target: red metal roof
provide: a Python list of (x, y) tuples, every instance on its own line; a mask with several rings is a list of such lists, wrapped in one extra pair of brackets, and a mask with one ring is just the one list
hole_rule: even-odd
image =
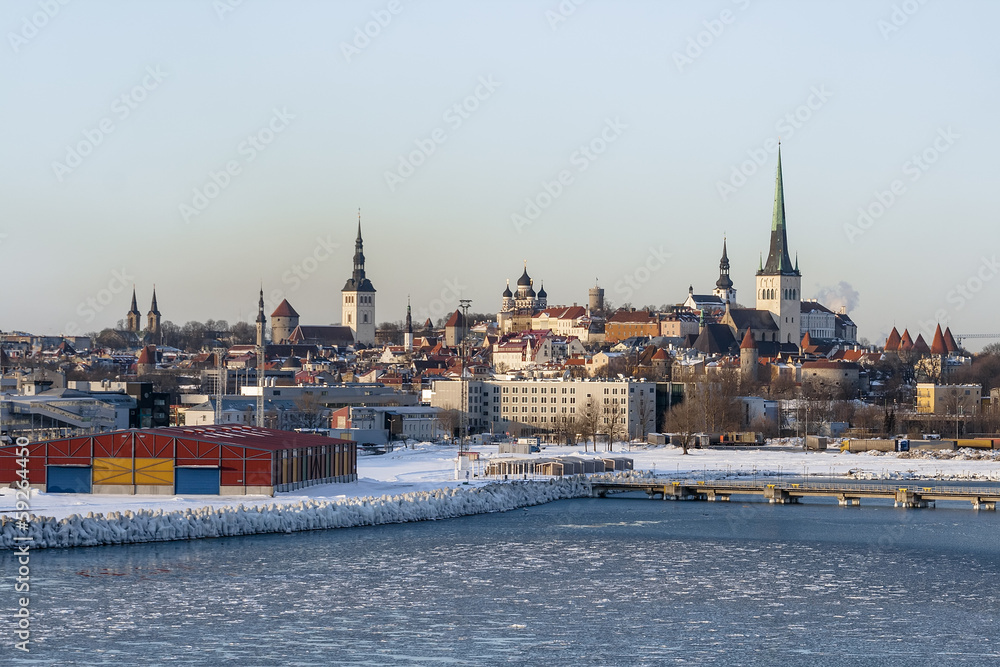
[(308, 433), (302, 433), (245, 426), (234, 425), (230, 426), (187, 426), (139, 429), (95, 434), (91, 437), (99, 438), (103, 436), (119, 436), (133, 433), (138, 436), (154, 435), (200, 441), (212, 444), (231, 445), (271, 451), (320, 446), (349, 441)]

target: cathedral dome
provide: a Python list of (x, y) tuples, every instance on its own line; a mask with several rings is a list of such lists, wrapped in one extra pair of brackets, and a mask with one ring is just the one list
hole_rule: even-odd
[(531, 286), (531, 280), (526, 271), (526, 266), (521, 277), (518, 279), (517, 284), (519, 286)]

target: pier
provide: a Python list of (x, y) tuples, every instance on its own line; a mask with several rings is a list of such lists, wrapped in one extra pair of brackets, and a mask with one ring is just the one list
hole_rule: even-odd
[(712, 481), (647, 479), (649, 480), (593, 481), (591, 485), (591, 496), (603, 498), (610, 494), (633, 492), (645, 492), (650, 499), (682, 500), (729, 501), (733, 495), (760, 495), (770, 503), (781, 504), (798, 503), (803, 497), (835, 497), (841, 506), (859, 506), (862, 499), (882, 499), (893, 500), (896, 507), (921, 508), (932, 506), (939, 500), (971, 502), (974, 509), (995, 510), (1000, 497), (1000, 487), (923, 486), (916, 484), (889, 484), (838, 482), (829, 483), (753, 481), (716, 480)]

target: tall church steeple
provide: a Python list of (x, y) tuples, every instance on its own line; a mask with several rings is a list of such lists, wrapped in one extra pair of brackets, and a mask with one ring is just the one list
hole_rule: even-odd
[(258, 310), (258, 314), (256, 320), (256, 344), (259, 348), (264, 346), (264, 336), (266, 325), (266, 318), (264, 308), (264, 301), (262, 284), (259, 295)]
[(127, 314), (127, 331), (138, 334), (140, 330), (140, 324), (141, 314), (137, 306), (135, 286), (133, 286), (133, 292), (130, 309)]
[(719, 297), (726, 303), (732, 302), (735, 306), (736, 294), (733, 281), (730, 276), (730, 264), (727, 251), (727, 242), (724, 236), (723, 253), (720, 262), (720, 276), (713, 291), (714, 295)]
[(161, 312), (158, 310), (155, 286), (154, 284), (150, 310), (147, 316), (147, 331), (150, 337), (154, 339), (154, 343), (159, 336), (160, 332)]
[(358, 226), (352, 276), (347, 281), (342, 291), (342, 325), (352, 328), (356, 344), (367, 345), (375, 345), (375, 295), (376, 291), (371, 282), (366, 276), (361, 225), (361, 213), (359, 208), (358, 215)]
[(786, 218), (780, 148), (779, 144), (769, 251), (768, 257), (757, 272), (756, 281), (756, 309), (770, 311), (780, 332), (777, 336), (777, 343), (797, 343), (801, 338), (801, 275), (798, 269), (797, 257), (793, 265), (788, 249)]
[(773, 275), (797, 275), (798, 271), (791, 261), (788, 249), (784, 198), (780, 148), (779, 144), (778, 152), (776, 178), (769, 252), (768, 258), (763, 268), (763, 273)]
[(404, 341), (404, 347), (407, 352), (412, 352), (414, 340), (410, 300), (408, 295), (405, 324)]

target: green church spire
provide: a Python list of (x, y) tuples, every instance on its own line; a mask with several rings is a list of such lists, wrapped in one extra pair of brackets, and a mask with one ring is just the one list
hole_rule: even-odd
[(797, 275), (798, 271), (794, 268), (788, 251), (785, 210), (783, 191), (780, 145), (779, 143), (778, 153), (770, 245), (768, 258), (761, 270), (766, 275)]

